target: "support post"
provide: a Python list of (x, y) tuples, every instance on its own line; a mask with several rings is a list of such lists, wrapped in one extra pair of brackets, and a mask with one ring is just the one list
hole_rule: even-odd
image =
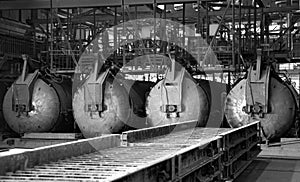
[(239, 33), (238, 31), (239, 35), (238, 44), (239, 45), (238, 50), (239, 48), (238, 52), (239, 56), (238, 54), (238, 64), (237, 71), (240, 72), (241, 64), (242, 48), (242, 32), (241, 34), (242, 30), (242, 15), (241, 8), (242, 0), (239, 0)]
[(180, 70), (177, 69), (175, 58), (174, 58), (170, 56), (171, 62), (172, 62), (171, 69), (167, 70), (166, 76), (162, 83), (162, 84), (164, 88), (162, 91), (162, 104), (160, 108), (161, 111), (165, 113), (167, 118), (174, 117), (180, 117), (180, 113), (182, 112), (182, 85), (184, 78), (185, 74), (187, 74), (185, 68), (180, 67)]
[(209, 45), (209, 20), (208, 5), (208, 1), (206, 1), (206, 40)]
[(26, 55), (22, 55), (22, 57), (24, 61), (22, 73), (20, 77), (13, 83), (12, 88), (12, 93), (13, 91), (12, 98), (12, 111), (17, 112), (17, 116), (21, 116), (21, 113), (25, 113), (27, 115), (32, 110), (32, 106), (31, 102), (34, 83), (37, 78), (39, 73), (37, 69), (34, 73), (28, 74), (27, 73), (28, 56)]
[[(257, 46), (257, 35), (256, 31), (257, 27), (256, 25), (257, 19), (257, 10), (256, 6), (257, 4), (257, 0), (254, 0), (254, 28), (253, 26), (254, 30), (253, 33), (254, 31), (254, 48), (253, 46), (254, 50), (256, 50)], [(257, 53), (254, 54), (257, 55)], [(255, 52), (257, 51), (253, 51)]]
[(232, 1), (232, 65), (234, 69), (234, 75), (236, 70), (235, 54), (235, 1)]
[(258, 114), (259, 117), (263, 118), (265, 114), (269, 112), (268, 108), (269, 90), (270, 74), (271, 70), (270, 66), (267, 66), (266, 69), (262, 70), (262, 62), (261, 57), (262, 59), (262, 52), (260, 48), (258, 51), (257, 49), (257, 56), (256, 69), (254, 69), (254, 66), (251, 66), (248, 71), (247, 81), (246, 88), (246, 106), (242, 108), (247, 114), (251, 113), (254, 114)]
[(90, 75), (90, 77), (84, 87), (84, 96), (85, 108), (85, 112), (89, 112), (91, 117), (93, 117), (94, 113), (96, 115), (98, 114), (105, 109), (103, 105), (103, 101), (105, 85), (105, 81), (109, 72), (109, 70), (107, 70), (99, 75), (99, 72), (102, 65), (98, 65), (101, 63), (99, 62), (97, 53), (95, 53), (94, 56), (95, 63), (94, 70)]

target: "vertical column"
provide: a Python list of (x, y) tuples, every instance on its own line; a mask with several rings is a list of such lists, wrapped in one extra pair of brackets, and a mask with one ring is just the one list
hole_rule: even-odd
[[(157, 20), (156, 19), (156, 11), (157, 5), (156, 0), (153, 1), (153, 6), (154, 20), (154, 33), (153, 31), (154, 39), (154, 44), (156, 44), (156, 33), (157, 29), (156, 24)], [(148, 58), (152, 66), (152, 70), (153, 69), (155, 70), (157, 67), (153, 65), (153, 61), (151, 63), (151, 59)], [(156, 62), (156, 55), (155, 53), (154, 56), (154, 60), (155, 60), (154, 62)], [(154, 51), (156, 54), (156, 49), (154, 49)]]
[[(32, 53), (35, 58), (36, 58), (37, 54), (36, 49), (37, 51), (36, 42), (36, 31), (35, 24), (34, 22), (32, 26), (33, 34), (33, 48)], [(31, 10), (31, 20), (36, 20), (38, 17), (37, 10)]]
[(93, 8), (93, 26), (94, 24), (92, 34), (93, 40), (96, 36), (96, 27), (97, 29), (96, 22), (96, 8)]
[(200, 6), (201, 0), (198, 0), (197, 3), (197, 10), (198, 8), (197, 17), (197, 31), (196, 32), (200, 34), (201, 34), (200, 28), (201, 28), (200, 24), (201, 20), (199, 19), (201, 19), (200, 10)]
[(183, 27), (182, 42), (182, 48), (186, 47), (185, 46), (185, 11), (186, 7), (185, 9), (186, 5), (187, 4), (183, 3), (183, 11), (182, 16), (183, 20), (182, 21)]
[(287, 13), (287, 26), (289, 29), (287, 33), (287, 42), (288, 50), (291, 50), (291, 46), (292, 42), (291, 44), (292, 40), (291, 31), (290, 25), (291, 27), (291, 13)]
[(51, 32), (50, 43), (50, 66), (52, 70), (53, 66), (53, 60), (54, 62), (53, 57), (53, 45), (54, 47), (53, 42), (54, 37), (53, 30), (53, 3), (52, 1), (54, 0), (50, 0), (50, 20), (51, 18), (50, 23), (50, 28)]
[(265, 26), (265, 34), (264, 32), (266, 39), (266, 43), (269, 44), (270, 43), (269, 38), (270, 38), (269, 35), (269, 26), (271, 22), (270, 23), (271, 20), (269, 14), (265, 14), (266, 25)]
[(236, 67), (235, 58), (235, 1), (232, 1), (232, 65), (234, 69), (234, 72)]
[[(122, 34), (121, 38), (125, 36), (126, 36), (125, 33), (125, 2), (126, 1), (122, 0), (122, 21), (123, 19), (122, 24), (123, 24), (122, 29)], [(126, 65), (126, 60), (125, 49), (125, 45), (122, 50), (123, 50), (122, 54), (123, 62), (123, 66)], [(120, 41), (121, 42), (120, 47), (122, 43), (122, 42)]]
[(238, 49), (239, 49), (238, 52), (238, 64), (237, 71), (240, 72), (241, 59), (242, 53), (242, 32), (241, 34), (242, 30), (242, 18), (243, 20), (242, 15), (241, 8), (242, 0), (239, 0), (239, 30), (238, 34), (239, 32), (238, 45), (239, 46)]
[(117, 51), (118, 47), (117, 44), (117, 40), (118, 36), (116, 35), (118, 35), (117, 28), (116, 26), (118, 22), (117, 17), (117, 12), (118, 14), (117, 7), (115, 7), (114, 18), (114, 27), (113, 29), (114, 33), (113, 31), (114, 35), (114, 58), (116, 61), (117, 57)]
[(260, 44), (264, 44), (264, 34), (266, 19), (266, 17), (264, 13), (263, 8), (261, 8), (261, 16), (260, 31)]
[[(85, 37), (82, 36), (83, 32), (82, 29), (83, 31), (82, 26), (82, 25), (83, 24), (79, 23), (79, 28), (78, 26), (79, 30), (79, 40), (80, 50), (82, 50), (83, 46), (83, 41), (81, 40)], [(82, 13), (82, 9), (80, 8), (78, 8), (78, 14), (81, 14)]]
[(164, 9), (163, 16), (164, 20), (162, 26), (161, 38), (163, 41), (161, 43), (162, 52), (165, 54), (167, 53), (167, 46), (168, 44), (166, 40), (167, 40), (167, 29), (166, 25), (167, 27), (166, 21), (167, 15), (166, 11), (167, 13), (167, 6), (168, 5), (164, 4)]
[(252, 44), (251, 28), (251, 5), (249, 2), (248, 7), (249, 5), (248, 12), (248, 23), (246, 28), (245, 26), (246, 39), (245, 43), (246, 42), (245, 48), (247, 48), (248, 53), (250, 50), (251, 52), (253, 47)]
[(156, 0), (153, 0), (153, 12), (154, 18), (153, 16), (154, 20), (154, 28), (153, 26), (154, 30), (153, 34), (154, 36), (154, 43), (156, 40), (156, 28), (157, 30), (156, 25), (156, 21), (157, 23), (156, 18), (156, 11), (157, 5)]
[(138, 26), (137, 22), (138, 16), (138, 7), (136, 4), (135, 9), (135, 32), (134, 37), (136, 41), (138, 37)]
[(45, 41), (46, 49), (45, 47), (46, 50), (44, 51), (47, 51), (46, 56), (46, 62), (48, 66), (49, 64), (49, 56), (50, 58), (49, 54), (48, 49), (49, 51), (49, 32), (50, 34), (49, 29), (49, 11), (46, 15), (47, 24), (46, 25), (46, 43)]
[(254, 28), (253, 26), (254, 32), (253, 30), (254, 34), (254, 48), (253, 46), (255, 55), (256, 58), (257, 53), (256, 55), (257, 41), (257, 34), (256, 30), (257, 26), (256, 28), (257, 16), (257, 7), (256, 9), (257, 4), (257, 0), (254, 0), (254, 23), (253, 21), (254, 25)]
[(208, 9), (208, 1), (206, 1), (206, 40), (208, 44), (209, 42), (209, 15), (208, 12), (209, 14)]

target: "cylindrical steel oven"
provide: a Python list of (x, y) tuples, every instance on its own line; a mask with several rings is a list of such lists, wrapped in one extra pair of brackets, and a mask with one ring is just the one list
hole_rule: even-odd
[(64, 79), (61, 83), (55, 82), (50, 79), (42, 78), (37, 78), (34, 82), (33, 88), (31, 94), (31, 110), (26, 113), (18, 113), (13, 110), (13, 98), (14, 86), (12, 85), (6, 93), (3, 103), (3, 109), (4, 117), (7, 123), (12, 130), (19, 134), (33, 132), (48, 132), (53, 131), (62, 132), (71, 131), (73, 127), (73, 122), (70, 115), (72, 110), (71, 105), (71, 88), (71, 80)]
[(295, 119), (297, 106), (296, 101), (290, 89), (281, 79), (277, 77), (271, 76), (269, 86), (269, 98), (268, 102), (269, 108), (269, 112), (262, 117), (256, 114), (247, 114), (244, 110), (246, 103), (246, 88), (247, 80), (243, 79), (234, 86), (228, 95), (226, 101), (225, 110), (225, 114), (228, 122), (230, 126), (235, 127), (242, 126), (251, 122), (257, 120), (261, 121), (262, 128), (262, 132), (263, 136), (267, 139), (273, 139), (278, 138), (284, 135), (291, 127)]
[[(163, 80), (159, 82), (154, 86), (149, 95), (147, 99), (146, 109), (148, 121), (151, 126), (155, 126), (174, 123), (188, 121), (193, 120), (197, 120), (199, 126), (205, 126), (209, 116), (210, 105), (209, 101), (209, 97), (203, 88), (199, 86), (191, 76), (187, 74), (185, 74), (182, 80), (181, 87), (177, 87), (178, 89), (167, 90), (168, 85), (165, 85)], [(165, 100), (167, 104), (173, 102), (181, 102), (181, 111), (177, 112), (175, 116), (168, 117), (168, 113), (162, 110), (164, 103)], [(178, 97), (180, 97), (181, 101), (178, 101)], [(177, 84), (173, 85), (176, 86)]]
[(0, 82), (0, 131), (5, 131), (6, 129), (6, 125), (3, 114), (3, 102), (6, 91), (7, 93), (8, 85), (7, 87), (8, 83), (4, 82)]
[(103, 134), (116, 133), (133, 128), (142, 128), (146, 127), (145, 101), (147, 94), (150, 90), (153, 83), (151, 82), (136, 81), (126, 80), (120, 80), (109, 78), (104, 82), (103, 97), (103, 110), (92, 114), (85, 110), (84, 89), (84, 84), (80, 87), (76, 88), (73, 97), (73, 107), (75, 120), (85, 137), (91, 137), (98, 136)]

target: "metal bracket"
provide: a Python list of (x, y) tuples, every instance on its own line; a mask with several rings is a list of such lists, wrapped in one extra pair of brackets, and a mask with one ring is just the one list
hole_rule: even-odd
[(100, 66), (99, 68), (99, 66), (98, 59), (95, 63), (95, 67), (94, 71), (90, 74), (90, 77), (84, 87), (84, 93), (85, 111), (87, 112), (91, 112), (91, 113), (95, 112), (99, 112), (104, 110), (103, 105), (103, 99), (104, 95), (103, 93), (104, 87), (104, 83), (109, 71), (109, 70), (104, 71), (106, 72), (101, 73), (99, 77), (98, 76)]
[(12, 110), (19, 113), (24, 112), (28, 112), (32, 110), (32, 106), (31, 104), (33, 88), (34, 83), (38, 76), (39, 72), (38, 70), (35, 70), (35, 72), (27, 75), (26, 72), (27, 65), (28, 61), (28, 57), (26, 55), (22, 55), (24, 62), (22, 73), (20, 77), (13, 83), (12, 88), (12, 93), (13, 91), (12, 98)]
[(182, 104), (182, 87), (183, 79), (186, 72), (184, 67), (179, 70), (176, 70), (176, 65), (175, 59), (171, 58), (172, 65), (171, 69), (167, 70), (166, 76), (162, 83), (162, 87), (165, 89), (161, 89), (162, 103), (161, 107), (160, 108), (161, 111), (167, 114), (167, 117), (171, 117), (171, 116), (175, 117), (179, 117), (179, 113), (183, 111)]
[(259, 114), (260, 117), (263, 117), (263, 114), (268, 113), (268, 107), (269, 91), (270, 73), (271, 69), (269, 65), (265, 70), (261, 70), (261, 52), (258, 52), (258, 55), (256, 69), (252, 66), (249, 68), (246, 86), (246, 105), (243, 110), (247, 113)]

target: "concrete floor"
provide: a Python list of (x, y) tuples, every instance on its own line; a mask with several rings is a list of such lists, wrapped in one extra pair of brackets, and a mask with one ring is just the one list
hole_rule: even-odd
[(258, 158), (252, 162), (248, 167), (235, 181), (238, 182), (300, 182), (300, 160), (280, 159), (260, 158)]

